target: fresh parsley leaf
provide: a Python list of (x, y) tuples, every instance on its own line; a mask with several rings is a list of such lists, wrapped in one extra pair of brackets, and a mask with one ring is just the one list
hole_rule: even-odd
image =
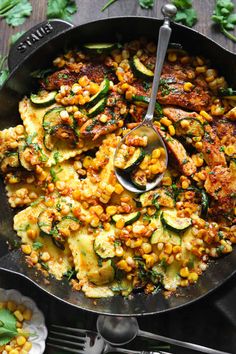
[(35, 242), (34, 242), (32, 246), (34, 250), (37, 250), (43, 247), (43, 244), (41, 242), (37, 241)]
[(77, 6), (74, 0), (48, 0), (47, 13), (47, 17), (48, 19), (53, 18), (59, 18), (64, 20), (71, 21), (71, 17), (77, 10)]
[(7, 78), (9, 74), (8, 68), (7, 70), (5, 67), (5, 63), (7, 58), (5, 55), (5, 57), (0, 55), (0, 87), (1, 87)]
[(147, 9), (153, 8), (154, 4), (154, 0), (138, 0), (139, 4), (142, 8)]
[(24, 31), (20, 31), (16, 33), (11, 36), (10, 41), (10, 45), (12, 45), (26, 32)]
[(174, 4), (177, 8), (178, 11), (175, 17), (175, 21), (178, 22), (180, 22), (185, 25), (191, 27), (197, 22), (197, 15), (196, 11), (192, 6), (192, 0), (172, 0), (172, 4)]
[(66, 278), (67, 276), (68, 281), (71, 280), (72, 277), (75, 277), (76, 273), (75, 269), (73, 268), (69, 270), (63, 274)]
[(0, 312), (0, 346), (2, 346), (10, 342), (12, 338), (16, 336), (18, 334), (16, 326), (16, 322), (17, 322), (15, 317), (9, 310), (5, 309), (1, 309)]
[(2, 0), (0, 6), (0, 17), (4, 18), (8, 24), (14, 27), (18, 26), (24, 23), (26, 19), (26, 17), (30, 17), (32, 10), (32, 6), (28, 0)]
[(230, 0), (216, 0), (216, 2), (212, 17), (211, 17), (213, 21), (214, 22), (219, 25), (220, 31), (228, 38), (235, 42), (236, 42), (236, 36), (230, 33), (229, 31), (234, 30), (236, 22), (236, 13), (233, 13), (234, 9), (234, 5), (232, 1)]
[(110, 0), (102, 7), (101, 12), (105, 11), (108, 7), (117, 1), (118, 0)]

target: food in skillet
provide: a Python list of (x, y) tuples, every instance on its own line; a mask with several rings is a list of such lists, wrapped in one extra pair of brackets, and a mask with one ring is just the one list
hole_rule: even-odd
[[(114, 172), (113, 159), (116, 148), (122, 137), (131, 129), (141, 122), (145, 114), (149, 98), (155, 62), (155, 45), (142, 38), (120, 46), (96, 44), (68, 52), (54, 60), (52, 72), (40, 81), (39, 92), (23, 99), (18, 107), (23, 124), (0, 132), (1, 171), (4, 177), (10, 205), (17, 210), (14, 220), (14, 227), (22, 243), (21, 248), (29, 265), (52, 275), (58, 279), (67, 276), (75, 290), (81, 290), (89, 297), (105, 297), (121, 294), (125, 296), (141, 289), (146, 293), (156, 292), (160, 285), (170, 294), (179, 286), (185, 287), (196, 282), (207, 266), (209, 259), (219, 257), (232, 251), (232, 244), (236, 243), (235, 208), (236, 184), (236, 102), (230, 91), (224, 78), (202, 57), (193, 57), (184, 51), (172, 49), (168, 51), (161, 78), (160, 88), (157, 96), (155, 125), (165, 142), (169, 152), (170, 162), (160, 185), (151, 191), (136, 195), (126, 191), (117, 181)], [(144, 157), (135, 173), (138, 180), (143, 171), (147, 180), (161, 165), (162, 151), (156, 150), (151, 157)], [(125, 159), (121, 166), (128, 167)]]

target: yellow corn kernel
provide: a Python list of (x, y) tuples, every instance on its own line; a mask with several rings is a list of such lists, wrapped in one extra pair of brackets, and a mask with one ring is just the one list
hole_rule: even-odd
[(212, 116), (205, 111), (203, 110), (201, 110), (200, 113), (200, 115), (204, 118), (209, 122), (212, 122), (213, 120)]
[(90, 225), (93, 227), (98, 227), (98, 226), (100, 222), (99, 218), (95, 216), (93, 216), (91, 222), (90, 220)]
[(127, 272), (129, 272), (133, 269), (129, 266), (128, 266), (127, 262), (124, 260), (119, 261), (117, 264), (116, 264), (118, 268), (123, 270)]
[(7, 303), (7, 307), (9, 311), (14, 312), (15, 311), (17, 307), (16, 303), (12, 301), (8, 301)]
[(32, 310), (30, 309), (26, 309), (23, 313), (24, 320), (29, 321), (31, 320), (32, 316)]
[(151, 252), (152, 251), (152, 247), (151, 244), (150, 244), (146, 242), (145, 242), (143, 243), (142, 243), (141, 247), (145, 254), (147, 254)]
[(25, 305), (21, 304), (20, 304), (16, 307), (18, 308), (16, 309), (22, 313), (24, 312), (26, 308)]
[(14, 313), (14, 314), (18, 321), (22, 322), (24, 319), (23, 315), (22, 314), (19, 310), (16, 310)]
[(165, 244), (165, 245), (164, 249), (165, 253), (170, 254), (172, 253), (173, 247), (170, 243), (169, 243)]
[(5, 348), (6, 351), (8, 352), (13, 349), (12, 348), (10, 345), (6, 345)]
[(189, 276), (189, 271), (188, 267), (183, 267), (185, 268), (181, 268), (180, 271), (180, 276), (185, 278)]
[(183, 287), (185, 287), (189, 285), (189, 283), (188, 279), (183, 279), (185, 280), (181, 280), (180, 285)]
[(171, 126), (168, 126), (168, 130), (171, 136), (174, 136), (175, 134), (175, 129), (173, 125), (169, 125)]
[(224, 150), (227, 155), (230, 156), (234, 155), (236, 152), (236, 146), (232, 145), (230, 145), (224, 148), (226, 149)]
[(19, 346), (23, 346), (26, 342), (26, 338), (23, 336), (17, 336), (16, 338), (16, 342)]
[(153, 266), (156, 261), (154, 257), (153, 258), (153, 254), (144, 254), (143, 257), (144, 258), (146, 262), (146, 266), (149, 268), (153, 267)]
[(93, 160), (91, 156), (86, 156), (83, 161), (83, 167), (87, 169), (88, 168), (93, 166)]
[(43, 252), (41, 256), (40, 257), (43, 262), (46, 262), (50, 260), (50, 258), (51, 258), (49, 253), (47, 252)]
[(158, 159), (160, 157), (161, 153), (160, 149), (154, 149), (152, 152), (152, 158), (154, 159)]
[(181, 185), (183, 189), (187, 189), (189, 186), (189, 181), (185, 180), (184, 180)]
[(189, 92), (193, 89), (194, 85), (190, 82), (186, 82), (185, 84), (184, 82), (184, 87), (183, 87), (185, 92)]
[(205, 73), (207, 71), (207, 67), (205, 66), (197, 66), (196, 69), (195, 69), (198, 74), (203, 73)]
[(32, 252), (32, 249), (30, 245), (26, 244), (25, 244), (21, 246), (21, 248), (23, 252), (24, 253), (28, 255)]
[(87, 76), (83, 76), (78, 80), (80, 81), (78, 81), (81, 86), (84, 87), (88, 85), (89, 84), (89, 80)]
[(174, 254), (176, 254), (180, 252), (181, 252), (181, 246), (176, 246), (178, 245), (172, 247), (174, 248), (172, 250)]
[(188, 279), (192, 284), (192, 282), (196, 282), (198, 279), (198, 274), (196, 272), (192, 272), (188, 275)]
[(115, 186), (115, 193), (117, 194), (121, 194), (124, 190), (124, 188), (118, 183), (116, 183)]
[(185, 128), (189, 128), (190, 124), (189, 120), (185, 119), (181, 120), (180, 123), (181, 127), (185, 129)]
[(197, 142), (195, 145), (196, 149), (199, 151), (201, 151), (203, 146), (203, 143), (201, 142)]
[(176, 53), (172, 52), (171, 52), (169, 53), (168, 54), (168, 61), (173, 62), (175, 62), (177, 60), (177, 56)]
[(116, 227), (119, 229), (123, 229), (125, 225), (125, 220), (122, 218), (120, 218), (116, 223)]
[(123, 248), (119, 246), (120, 247), (116, 247), (115, 252), (116, 256), (118, 257), (122, 257), (124, 253), (124, 249)]
[(154, 174), (158, 174), (160, 171), (160, 166), (158, 163), (154, 165), (151, 165), (149, 169), (150, 169), (150, 172)]
[(212, 105), (211, 108), (211, 114), (216, 116), (220, 116), (224, 114), (225, 111), (225, 107), (224, 107), (220, 105)]
[(27, 230), (27, 235), (31, 240), (35, 240), (35, 239), (37, 236), (37, 230), (36, 230), (31, 229)]
[(100, 88), (98, 84), (96, 83), (91, 82), (88, 88), (88, 92), (89, 90), (90, 94), (94, 95), (95, 94), (99, 91), (99, 87)]
[(122, 90), (124, 90), (124, 91), (128, 89), (130, 86), (128, 83), (125, 83), (121, 85)]
[(30, 350), (32, 347), (32, 343), (27, 341), (24, 345), (23, 348), (24, 350), (29, 351), (30, 351)]
[(16, 324), (17, 330), (22, 328), (22, 326), (23, 326), (21, 322), (17, 321)]
[(164, 117), (160, 119), (161, 124), (162, 124), (168, 127), (170, 125), (172, 125), (171, 119), (170, 121), (167, 117)]
[(203, 159), (198, 156), (196, 156), (195, 160), (195, 164), (197, 167), (201, 167), (203, 165), (204, 161)]
[(8, 353), (11, 354), (19, 354), (19, 351), (17, 349), (13, 349)]
[(113, 215), (117, 213), (117, 207), (115, 206), (108, 206), (106, 209), (106, 213), (109, 215)]

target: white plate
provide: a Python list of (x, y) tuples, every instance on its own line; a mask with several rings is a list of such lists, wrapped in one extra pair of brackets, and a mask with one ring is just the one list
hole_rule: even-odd
[(45, 349), (45, 342), (47, 335), (47, 329), (45, 325), (44, 315), (37, 307), (34, 301), (31, 299), (22, 295), (21, 293), (14, 289), (8, 290), (0, 288), (0, 302), (13, 301), (18, 304), (23, 304), (28, 308), (32, 310), (32, 319), (29, 321), (24, 321), (24, 325), (23, 328), (26, 327), (28, 328), (30, 333), (35, 333), (36, 336), (29, 337), (30, 342), (32, 343), (32, 347), (28, 354), (43, 354)]

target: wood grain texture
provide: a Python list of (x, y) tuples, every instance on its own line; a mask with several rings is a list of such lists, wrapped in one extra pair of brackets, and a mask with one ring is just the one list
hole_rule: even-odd
[[(119, 0), (102, 13), (101, 8), (106, 2), (106, 0), (76, 0), (78, 7), (78, 12), (73, 16), (72, 21), (76, 25), (103, 18), (128, 15), (143, 16), (154, 17), (161, 18), (161, 6), (168, 1), (165, 0), (156, 0), (152, 10), (145, 10), (140, 8), (137, 0)], [(216, 0), (193, 0), (193, 5), (196, 9), (198, 13), (198, 22), (194, 27), (195, 29), (208, 36), (232, 52), (236, 52), (236, 43), (228, 39), (222, 34), (221, 34), (217, 28), (212, 22), (210, 18)], [(0, 54), (7, 55), (9, 50), (9, 43), (11, 35), (19, 31), (27, 30), (41, 21), (45, 20), (46, 16), (46, 12), (47, 0), (29, 0), (32, 4), (33, 10), (32, 15), (28, 18), (24, 24), (15, 28), (8, 26), (4, 20), (0, 20)], [(236, 0), (233, 0), (235, 4), (236, 6)]]

